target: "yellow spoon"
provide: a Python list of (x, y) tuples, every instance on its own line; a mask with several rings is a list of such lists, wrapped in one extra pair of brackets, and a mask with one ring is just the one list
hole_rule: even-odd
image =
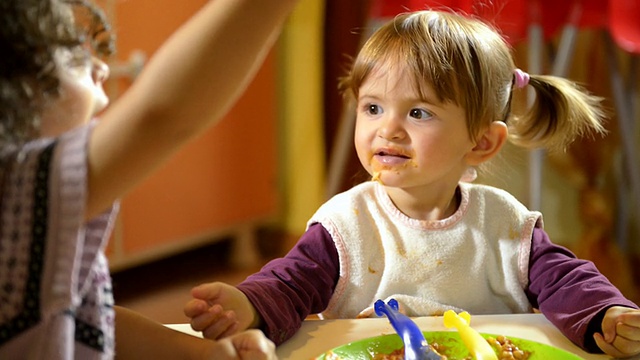
[(463, 342), (475, 360), (498, 360), (497, 356), (489, 343), (474, 329), (470, 327), (470, 314), (467, 312), (461, 312), (460, 314), (456, 314), (453, 310), (447, 310), (444, 314), (444, 326), (448, 328), (456, 327)]

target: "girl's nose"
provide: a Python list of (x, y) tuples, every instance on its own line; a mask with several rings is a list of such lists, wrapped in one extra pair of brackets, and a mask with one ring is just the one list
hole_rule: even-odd
[(404, 138), (405, 132), (402, 120), (398, 116), (390, 115), (384, 117), (381, 122), (377, 132), (379, 137), (389, 140), (395, 140)]
[(96, 57), (92, 57), (92, 75), (93, 81), (97, 84), (101, 84), (105, 82), (108, 78), (110, 73), (109, 66), (105, 62), (100, 59)]

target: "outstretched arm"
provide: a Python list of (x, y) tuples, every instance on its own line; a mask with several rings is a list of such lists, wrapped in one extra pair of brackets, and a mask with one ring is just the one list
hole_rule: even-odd
[[(89, 147), (89, 193), (86, 218), (91, 218), (105, 209), (116, 199), (124, 195), (188, 142), (223, 117), (245, 89), (276, 39), (282, 25), (297, 1), (291, 0), (257, 1), (251, 0), (214, 0), (209, 2), (176, 32), (155, 54), (132, 87), (104, 113), (92, 136)], [(119, 181), (113, 181), (112, 176), (117, 176)]]
[(276, 359), (275, 345), (265, 337), (263, 333), (258, 330), (245, 331), (219, 341), (206, 340), (182, 333), (166, 327), (125, 308), (116, 307), (116, 354), (118, 359), (134, 359), (138, 360), (151, 359), (241, 359)]

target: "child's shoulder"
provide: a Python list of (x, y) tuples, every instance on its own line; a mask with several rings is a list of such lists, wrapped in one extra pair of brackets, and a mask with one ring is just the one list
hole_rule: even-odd
[(363, 207), (367, 207), (373, 204), (378, 204), (379, 192), (384, 190), (382, 189), (380, 184), (374, 181), (366, 181), (355, 186), (343, 192), (337, 194), (333, 196), (321, 205), (316, 212), (316, 216), (320, 214), (333, 214), (337, 211), (341, 211), (347, 209), (358, 209)]
[(475, 194), (487, 196), (491, 196), (513, 200), (518, 201), (514, 195), (507, 191), (501, 188), (491, 185), (486, 184), (462, 182), (458, 184), (462, 191), (466, 191), (471, 194)]
[(531, 212), (522, 202), (509, 192), (503, 189), (491, 185), (471, 183), (460, 183), (459, 186), (463, 194), (463, 198), (467, 198), (472, 202), (480, 202), (489, 208), (496, 206), (506, 206), (512, 208), (517, 208), (522, 211), (527, 212)]

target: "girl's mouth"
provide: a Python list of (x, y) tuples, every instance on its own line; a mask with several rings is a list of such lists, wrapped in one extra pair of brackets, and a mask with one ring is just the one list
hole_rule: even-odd
[(388, 166), (396, 166), (404, 163), (411, 159), (409, 156), (403, 153), (394, 151), (384, 150), (379, 150), (374, 153), (374, 159), (381, 164)]

